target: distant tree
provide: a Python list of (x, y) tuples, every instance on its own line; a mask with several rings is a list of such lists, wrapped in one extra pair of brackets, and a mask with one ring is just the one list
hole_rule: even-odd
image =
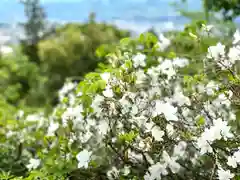
[(41, 5), (39, 0), (21, 0), (20, 3), (22, 3), (24, 6), (25, 15), (27, 19), (26, 22), (21, 24), (23, 26), (25, 33), (25, 38), (21, 40), (22, 47), (23, 53), (27, 55), (30, 60), (31, 61), (35, 62), (38, 64), (40, 63), (40, 59), (38, 55), (38, 44), (41, 39), (42, 36), (45, 29), (45, 21), (46, 15)]
[(89, 15), (88, 20), (89, 18), (88, 22), (92, 24), (94, 24), (96, 21), (96, 14), (93, 12), (92, 11)]
[[(204, 12), (206, 21), (207, 20), (208, 22), (210, 18), (210, 13), (213, 12), (221, 13), (224, 21), (232, 21), (240, 15), (240, 0), (201, 0), (202, 2)], [(183, 0), (180, 2), (185, 3), (189, 0)], [(174, 5), (178, 4), (179, 3), (174, 3)]]
[(224, 20), (228, 20), (232, 21), (237, 17), (240, 15), (240, 0), (204, 0), (205, 4), (206, 4), (206, 8), (210, 11), (217, 12), (221, 12)]

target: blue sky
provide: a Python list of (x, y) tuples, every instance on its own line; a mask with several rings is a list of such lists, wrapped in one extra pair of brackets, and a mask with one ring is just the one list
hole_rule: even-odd
[[(40, 0), (43, 4), (49, 20), (54, 21), (59, 21), (63, 22), (72, 21), (80, 21), (82, 22), (87, 20), (90, 12), (95, 12), (96, 14), (97, 20), (101, 21), (110, 22), (114, 23), (124, 28), (129, 28), (134, 29), (137, 31), (152, 27), (154, 25), (163, 28), (167, 27), (171, 29), (174, 26), (178, 26), (184, 24), (186, 19), (176, 17), (177, 13), (176, 13), (174, 8), (169, 5), (173, 2), (179, 2), (182, 0)], [(21, 22), (25, 19), (23, 6), (18, 3), (19, 0), (0, 0), (0, 22), (12, 23)], [(183, 6), (189, 10), (198, 10), (201, 6), (201, 0), (188, 0), (188, 6), (185, 5)]]
[[(120, 0), (40, 0), (44, 3), (55, 2), (76, 2), (87, 1), (92, 2), (101, 1), (103, 3), (110, 3), (114, 1), (122, 1)], [(145, 2), (149, 0), (129, 0), (127, 1), (134, 2), (138, 2), (136, 3)], [(181, 1), (179, 0), (159, 0), (157, 1), (164, 2), (168, 2), (170, 3), (174, 1)], [(189, 2), (196, 2), (201, 0), (186, 0)], [(12, 1), (10, 0), (3, 0), (6, 1)]]
[[(40, 0), (43, 4), (46, 11), (49, 19), (58, 20), (85, 20), (88, 16), (90, 12), (96, 12), (98, 20), (103, 20), (122, 19), (127, 21), (137, 19), (137, 21), (144, 19), (148, 21), (152, 21), (157, 18), (162, 16), (163, 17), (172, 16), (176, 15), (174, 8), (170, 6), (170, 3), (182, 0)], [(16, 21), (20, 20), (24, 18), (23, 6), (16, 2), (20, 0), (0, 0), (0, 22), (12, 21)], [(188, 9), (199, 9), (201, 0), (186, 0), (190, 2), (189, 3)], [(141, 13), (144, 11), (146, 13)]]

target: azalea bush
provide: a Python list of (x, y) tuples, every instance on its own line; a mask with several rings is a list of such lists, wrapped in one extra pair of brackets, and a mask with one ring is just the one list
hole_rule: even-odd
[[(29, 115), (21, 110), (11, 123), (5, 118), (0, 138), (4, 150), (0, 154), (3, 158), (0, 163), (2, 178), (23, 179), (33, 179), (37, 178), (46, 179), (111, 179), (153, 180), (164, 179), (168, 180), (179, 179), (217, 179), (222, 180), (239, 179), (240, 148), (239, 125), (239, 82), (240, 36), (238, 30), (234, 35), (230, 46), (220, 42), (208, 47), (207, 51), (202, 59), (196, 58), (178, 57), (178, 53), (171, 50), (170, 41), (163, 36), (159, 40), (151, 34), (142, 35), (136, 39), (123, 39), (106, 57), (109, 61), (109, 65), (101, 66), (96, 72), (88, 73), (80, 84), (68, 81), (59, 92), (59, 99), (61, 103), (56, 106), (53, 113), (46, 117), (41, 113)], [(202, 38), (197, 34), (190, 33), (193, 42)], [(198, 70), (188, 74), (194, 64), (198, 62)], [(203, 25), (204, 32), (211, 35), (210, 28)], [(17, 170), (12, 166), (18, 163), (22, 166)], [(1, 162), (6, 162), (7, 166)]]

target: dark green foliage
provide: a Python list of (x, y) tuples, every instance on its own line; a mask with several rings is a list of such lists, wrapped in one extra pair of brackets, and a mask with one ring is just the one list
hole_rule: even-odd
[[(204, 19), (208, 21), (212, 18), (212, 16), (211, 12), (216, 12), (221, 14), (224, 21), (232, 21), (240, 15), (240, 0), (201, 0), (202, 2), (204, 14)], [(185, 3), (189, 0), (183, 0), (180, 2)], [(197, 15), (199, 15), (194, 12), (190, 12), (195, 16)], [(197, 16), (197, 18), (202, 17), (201, 12), (200, 16)], [(179, 4), (177, 3), (175, 3), (175, 6)], [(189, 15), (189, 13), (186, 14)]]
[(232, 21), (237, 17), (240, 15), (240, 0), (203, 0), (207, 2), (206, 5), (206, 6), (209, 11), (213, 11), (218, 12), (222, 11), (222, 13), (224, 20), (228, 20)]

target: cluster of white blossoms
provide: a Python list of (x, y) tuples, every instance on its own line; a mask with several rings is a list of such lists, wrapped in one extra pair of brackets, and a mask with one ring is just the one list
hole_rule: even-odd
[(163, 51), (167, 48), (168, 48), (171, 43), (171, 41), (167, 38), (163, 36), (165, 35), (161, 34), (159, 36), (159, 40), (160, 40), (157, 44), (157, 45), (159, 49), (159, 50)]
[(200, 153), (203, 154), (207, 153), (208, 152), (212, 153), (213, 151), (211, 144), (216, 140), (220, 140), (222, 137), (225, 141), (226, 140), (230, 138), (233, 138), (233, 134), (230, 131), (230, 126), (228, 126), (226, 121), (222, 121), (222, 119), (218, 118), (220, 119), (213, 120), (213, 126), (209, 127), (211, 128), (206, 128), (204, 132), (202, 133), (201, 137), (197, 140), (197, 144), (200, 149)]
[(34, 169), (38, 168), (40, 165), (41, 161), (38, 159), (30, 159), (29, 164), (28, 163), (27, 168), (31, 170)]
[(70, 104), (74, 104), (73, 103), (75, 99), (75, 97), (73, 93), (72, 94), (72, 90), (78, 85), (76, 83), (69, 82), (65, 83), (63, 87), (59, 90), (58, 95), (61, 102), (64, 98), (65, 97), (67, 96), (69, 99)]
[[(157, 57), (155, 65), (149, 65), (147, 55), (139, 52), (133, 55), (125, 52), (121, 54), (117, 53), (113, 55), (115, 59), (120, 61), (106, 71), (86, 79), (78, 87), (76, 92), (71, 91), (76, 89), (74, 84), (67, 84), (59, 93), (62, 100), (69, 91), (72, 97), (71, 103), (58, 106), (48, 121), (46, 136), (52, 138), (48, 140), (48, 147), (44, 149), (44, 156), (53, 149), (62, 149), (57, 151), (64, 162), (72, 162), (77, 161), (77, 167), (84, 169), (93, 168), (92, 164), (101, 167), (107, 167), (106, 176), (110, 179), (122, 179), (119, 177), (125, 177), (129, 179), (136, 177), (147, 180), (172, 179), (211, 179), (227, 180), (235, 177), (240, 160), (240, 142), (235, 125), (237, 117), (231, 102), (233, 93), (229, 89), (223, 88), (221, 82), (205, 76), (200, 80), (192, 81), (190, 87), (186, 83), (186, 77), (180, 71), (189, 66), (191, 62), (185, 58), (177, 58), (169, 59), (161, 57)], [(222, 44), (210, 47), (207, 56), (209, 62), (212, 58), (215, 63), (231, 73), (233, 64), (239, 59), (239, 31), (234, 35), (233, 46), (229, 50)], [(32, 161), (28, 168), (35, 168), (39, 164)], [(170, 44), (168, 40), (163, 39), (162, 43)], [(62, 146), (58, 143), (68, 141)], [(44, 166), (44, 159), (40, 163)]]
[(235, 63), (237, 61), (239, 61), (240, 57), (240, 34), (238, 29), (234, 35), (233, 43), (231, 44), (233, 45), (227, 52), (225, 45), (219, 43), (215, 46), (212, 46), (208, 48), (208, 53), (207, 58), (214, 59), (212, 60), (217, 61), (217, 63), (223, 70), (231, 68)]

